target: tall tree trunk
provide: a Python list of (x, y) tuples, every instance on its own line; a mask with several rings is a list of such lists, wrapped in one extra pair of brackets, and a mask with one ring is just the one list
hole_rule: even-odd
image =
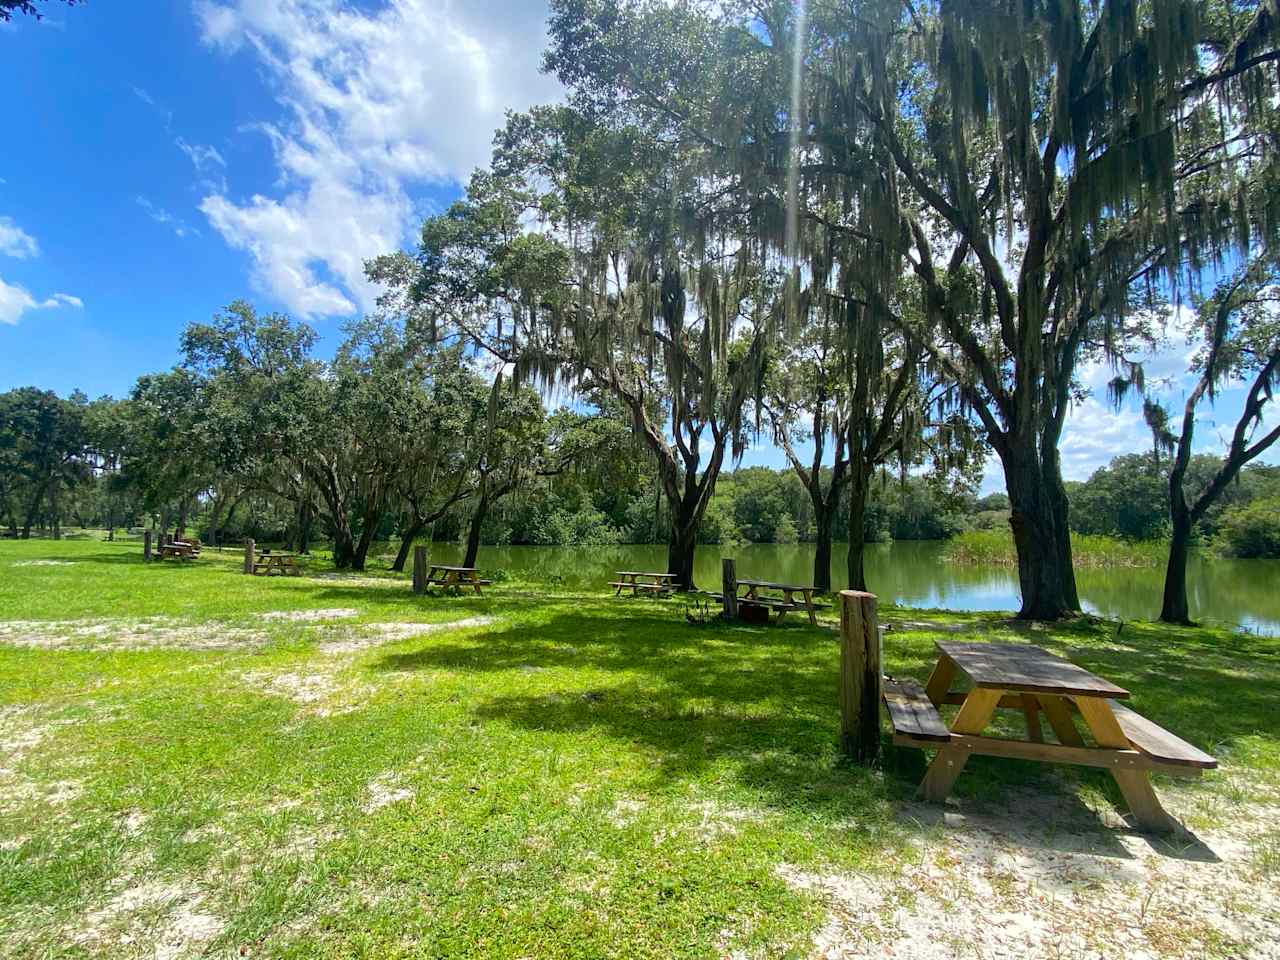
[(677, 589), (683, 591), (692, 591), (696, 589), (694, 578), (694, 562), (696, 547), (696, 536), (700, 518), (687, 518), (682, 515), (678, 517), (673, 510), (669, 543), (667, 572), (675, 575)]
[(400, 546), (392, 566), (392, 571), (403, 572), (416, 538), (420, 536), (425, 527), (424, 523), (415, 518), (407, 529), (403, 532)]
[(1016, 548), (1022, 605), (1017, 618), (1027, 620), (1058, 620), (1080, 613), (1072, 561), (1065, 490), (1055, 456), (1042, 459), (1034, 453), (1022, 453), (1012, 442), (1001, 453), (1011, 505), (1010, 523)]
[(869, 480), (860, 465), (852, 470), (849, 494), (848, 523), (848, 545), (847, 568), (848, 590), (867, 591), (865, 572), (865, 522), (866, 508), (869, 486)]
[(309, 553), (315, 519), (315, 514), (310, 499), (304, 499), (300, 512), (300, 520), (298, 552), (305, 555)]
[(36, 519), (39, 508), (44, 495), (44, 486), (39, 486), (36, 491), (28, 506), (24, 519), (24, 523), (21, 538), (25, 540), (30, 538), (31, 529), (33, 524)]
[(815, 500), (813, 504), (815, 531), (815, 550), (813, 574), (813, 585), (817, 593), (829, 593), (831, 589), (832, 531), (834, 512), (828, 505)]
[(354, 562), (356, 553), (355, 542), (350, 526), (344, 512), (332, 517), (333, 525), (333, 559), (336, 569), (347, 569), (352, 567)]
[(59, 483), (55, 480), (50, 489), (50, 494), (49, 498), (52, 517), (52, 534), (54, 540), (61, 540), (61, 513), (58, 494), (59, 490)]
[(476, 565), (480, 543), (482, 526), (489, 509), (490, 499), (487, 481), (481, 481), (478, 500), (469, 524), (466, 552), (461, 566), (472, 567)]
[(361, 524), (361, 533), (353, 553), (351, 567), (357, 571), (365, 571), (367, 555), (377, 530), (378, 524), (381, 517), (380, 498), (372, 497), (365, 510)]
[[(1162, 607), (1159, 619), (1163, 622), (1181, 625), (1192, 625), (1189, 615), (1186, 569), (1192, 530), (1192, 523), (1185, 502), (1180, 502), (1172, 511), (1172, 525), (1169, 554), (1164, 583)], [(1183, 500), (1179, 491), (1175, 496), (1178, 502)]]

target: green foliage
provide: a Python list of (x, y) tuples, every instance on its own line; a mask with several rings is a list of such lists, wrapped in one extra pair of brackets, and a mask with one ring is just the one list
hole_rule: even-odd
[(1228, 556), (1243, 558), (1257, 558), (1280, 559), (1280, 496), (1256, 500), (1248, 504), (1228, 509), (1223, 515), (1217, 544), (1219, 549)]
[[(1071, 537), (1073, 563), (1078, 567), (1109, 568), (1140, 567), (1154, 567), (1162, 565), (1167, 557), (1167, 546), (1161, 541), (1129, 542), (1108, 537), (1073, 533)], [(976, 530), (959, 534), (948, 545), (944, 557), (946, 562), (1014, 566), (1018, 560), (1011, 532), (1003, 530)]]
[[(0, 0), (0, 22), (9, 22), (15, 13), (33, 16), (38, 20), (43, 18), (43, 13), (36, 5), (34, 0)], [(85, 2), (85, 0), (61, 0), (69, 6)]]
[(1168, 534), (1168, 464), (1155, 459), (1151, 454), (1134, 454), (1119, 457), (1093, 473), (1087, 481), (1069, 492), (1071, 530), (1081, 534), (1093, 534), (1131, 540), (1147, 540), (1165, 538)]

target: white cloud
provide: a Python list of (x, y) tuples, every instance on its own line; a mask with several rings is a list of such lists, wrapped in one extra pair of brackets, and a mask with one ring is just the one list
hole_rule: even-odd
[(84, 303), (79, 298), (63, 293), (56, 293), (42, 301), (38, 301), (22, 286), (15, 284), (9, 284), (0, 278), (0, 324), (15, 325), (24, 314), (33, 310), (56, 308), (62, 306), (82, 308)]
[(148, 215), (152, 219), (158, 223), (169, 226), (180, 239), (192, 235), (200, 236), (199, 231), (187, 224), (164, 208), (155, 204), (145, 197), (140, 195), (135, 198), (137, 203)]
[(280, 196), (256, 195), (241, 203), (213, 190), (200, 207), (229, 243), (252, 254), (256, 282), (295, 311), (310, 315), (341, 315), (372, 306), (375, 292), (364, 280), (363, 261), (404, 244), (415, 225), (410, 188), (427, 183), (463, 182), (477, 165), (487, 163), (493, 134), (507, 109), (517, 110), (559, 97), (558, 82), (537, 72), (545, 37), (546, 4), (524, 0), (395, 0), (375, 11), (364, 11), (336, 0), (198, 0), (194, 8), (207, 44), (225, 51), (251, 49), (277, 88), (284, 119), (252, 126), (270, 138), (278, 167)]
[(224, 173), (228, 165), (220, 152), (212, 146), (190, 143), (180, 136), (175, 139), (175, 146), (185, 154), (191, 162), (197, 175), (196, 188), (209, 194), (224, 194), (228, 188)]
[(216, 148), (207, 145), (191, 144), (180, 136), (175, 139), (175, 145), (190, 158), (198, 173), (202, 173), (216, 165), (225, 169), (227, 165), (225, 160)]
[(0, 254), (20, 259), (25, 259), (39, 256), (39, 247), (37, 241), (18, 226), (11, 218), (0, 216)]

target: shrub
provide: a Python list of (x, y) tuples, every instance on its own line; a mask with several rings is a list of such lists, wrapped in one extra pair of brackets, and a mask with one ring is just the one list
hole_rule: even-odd
[(1229, 509), (1222, 517), (1218, 543), (1219, 551), (1228, 556), (1243, 558), (1280, 558), (1280, 497), (1270, 497)]
[[(1167, 557), (1167, 545), (1160, 541), (1130, 542), (1102, 536), (1081, 535), (1073, 533), (1071, 537), (1073, 565), (1077, 567), (1159, 567)], [(1016, 565), (1017, 559), (1012, 532), (1007, 530), (970, 530), (957, 536), (951, 541), (943, 555), (945, 561), (955, 563)]]

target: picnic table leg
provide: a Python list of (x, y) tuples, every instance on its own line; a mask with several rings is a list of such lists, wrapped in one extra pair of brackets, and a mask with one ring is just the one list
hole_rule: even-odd
[(1024, 693), (1021, 695), (1022, 707), (1026, 720), (1029, 739), (1034, 742), (1043, 742), (1043, 734), (1039, 717), (1039, 705), (1034, 694)]
[[(944, 802), (956, 780), (965, 766), (971, 751), (956, 747), (942, 746), (928, 767), (919, 789), (926, 801), (938, 803)], [(975, 688), (970, 691), (952, 725), (951, 730), (956, 734), (979, 735), (988, 724), (1002, 695), (1002, 691), (982, 688)]]
[[(1117, 770), (1110, 771), (1136, 820), (1144, 830), (1156, 833), (1172, 832), (1178, 823), (1164, 809), (1151, 785), (1148, 772), (1144, 770)], [(1075, 697), (1076, 702), (1099, 747), (1130, 750), (1132, 746), (1120, 726), (1109, 703), (1104, 698), (1090, 697)]]
[(1069, 705), (1062, 697), (1040, 694), (1036, 699), (1045, 713), (1058, 741), (1064, 746), (1084, 747), (1084, 742), (1075, 726)]
[(474, 589), (474, 592), (478, 595), (482, 595), (481, 587), (479, 582), (479, 578), (477, 574), (471, 574), (471, 583)]
[(949, 690), (956, 673), (956, 665), (950, 658), (944, 654), (939, 659), (926, 685), (926, 695), (936, 708), (941, 706)]
[(812, 593), (806, 590), (803, 594), (806, 603), (809, 620), (812, 626), (817, 626), (817, 620), (813, 602)]

